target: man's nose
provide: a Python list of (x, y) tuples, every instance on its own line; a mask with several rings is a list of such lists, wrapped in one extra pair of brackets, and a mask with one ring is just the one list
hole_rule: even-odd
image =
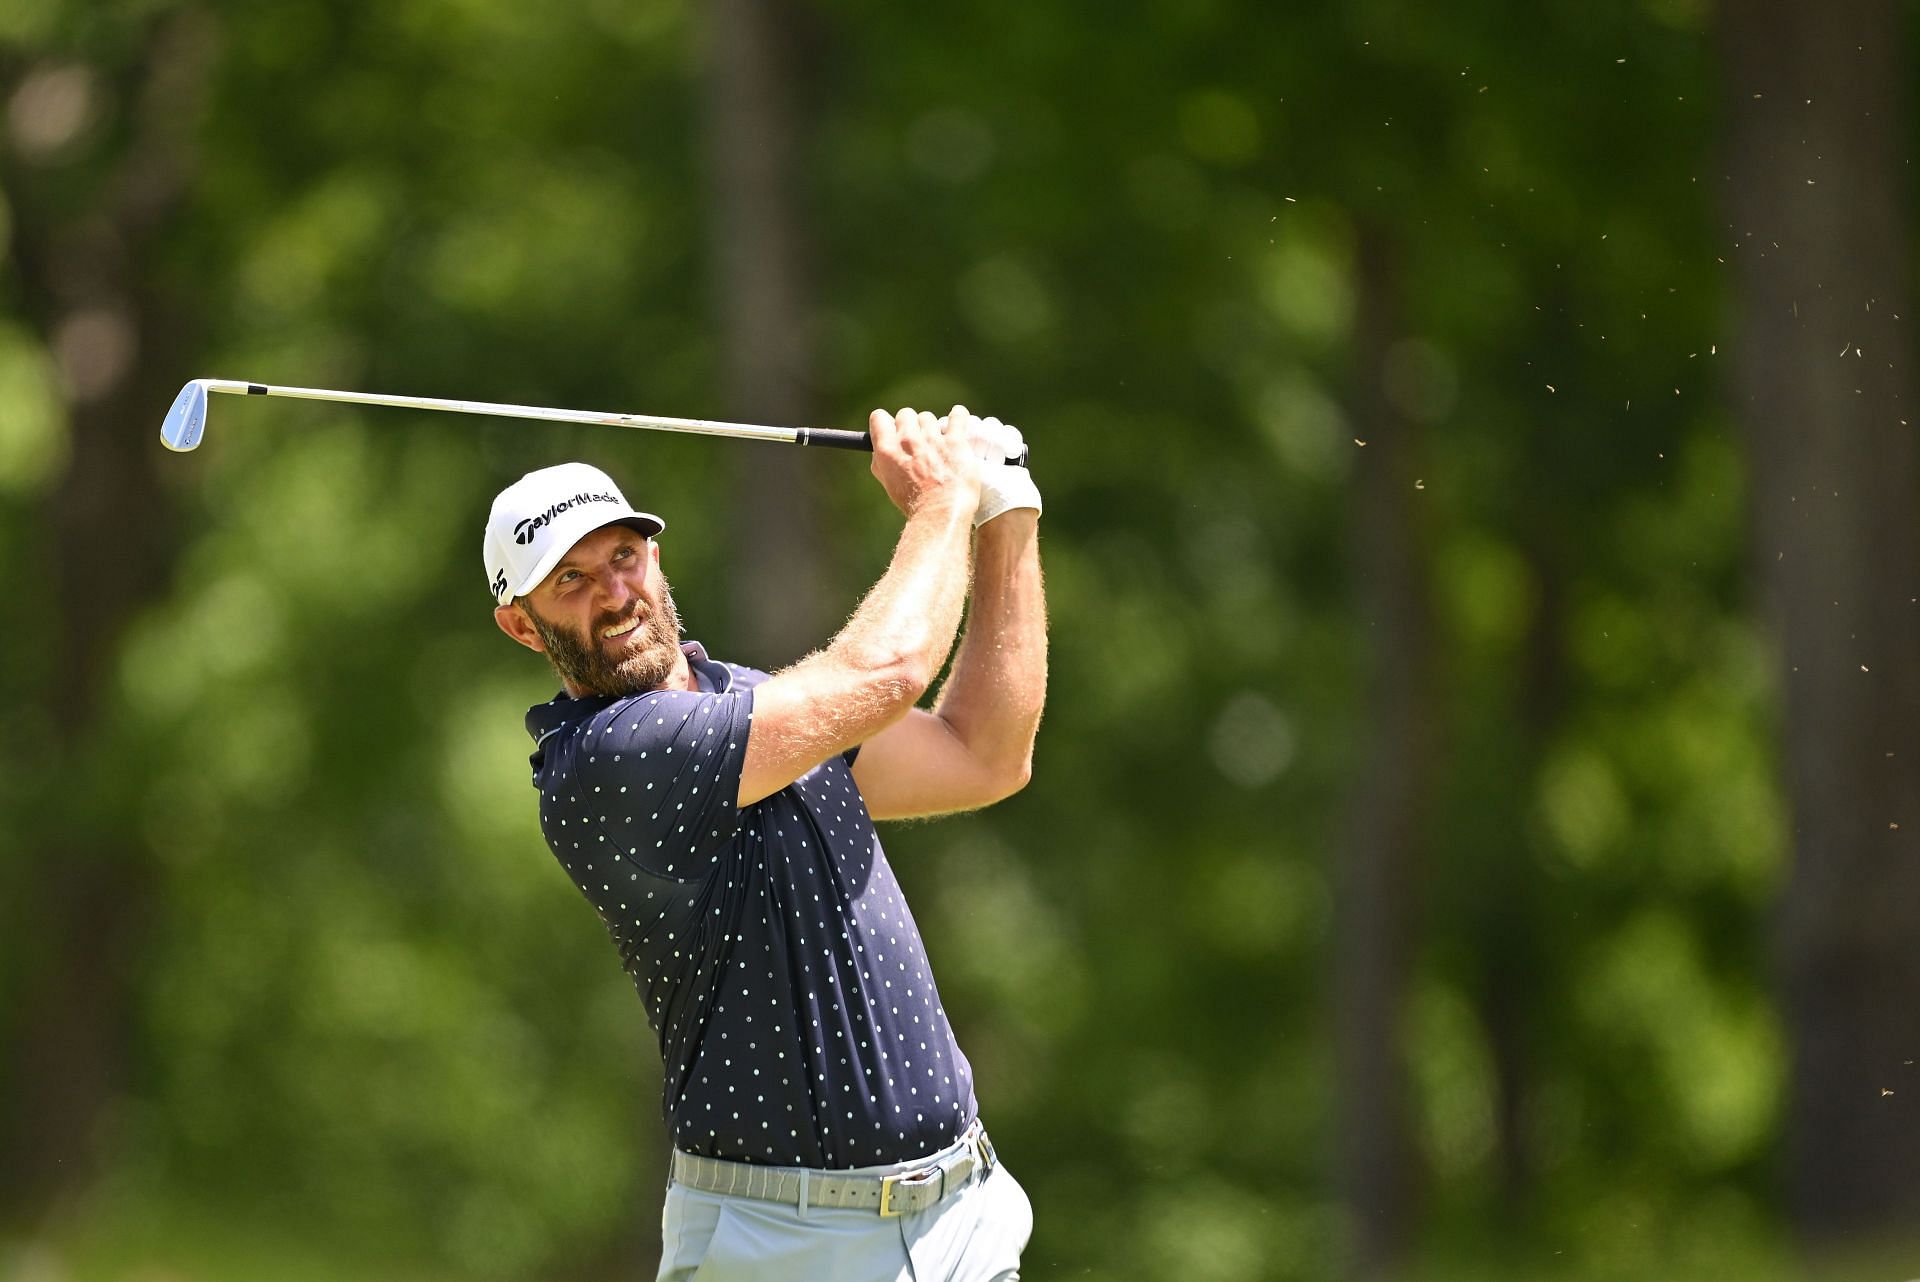
[(618, 609), (623, 607), (633, 598), (644, 595), (643, 590), (645, 578), (644, 567), (636, 568), (626, 564), (609, 567), (609, 572), (598, 578), (596, 586), (597, 603), (606, 608)]

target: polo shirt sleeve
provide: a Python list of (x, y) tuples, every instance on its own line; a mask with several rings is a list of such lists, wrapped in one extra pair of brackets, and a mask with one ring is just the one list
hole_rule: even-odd
[(683, 879), (702, 877), (739, 832), (743, 821), (737, 798), (750, 725), (752, 691), (714, 693), (658, 690), (612, 706), (597, 716), (582, 746), (579, 775), (604, 831), (620, 851), (651, 873)]

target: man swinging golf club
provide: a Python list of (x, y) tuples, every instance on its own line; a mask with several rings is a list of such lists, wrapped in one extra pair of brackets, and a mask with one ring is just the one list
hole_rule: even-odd
[[(774, 675), (711, 659), (699, 643), (685, 640), (659, 558), (660, 518), (632, 509), (607, 475), (578, 462), (533, 472), (499, 494), (486, 526), (485, 561), (501, 630), (550, 660), (566, 689), (527, 714), (543, 831), (555, 855), (601, 916), (643, 1001), (664, 1061), (664, 1115), (675, 1152), (663, 1216), (662, 1282), (1014, 1280), (1033, 1219), (1025, 1194), (997, 1159), (979, 1119), (970, 1068), (948, 1023), (911, 913), (872, 822), (974, 809), (1008, 796), (1027, 781), (1046, 680), (1044, 603), (1037, 549), (1038, 498), (1014, 429), (956, 407), (944, 418), (908, 410), (872, 414), (873, 473), (906, 520), (887, 570), (825, 647)], [(916, 706), (947, 659), (969, 599), (968, 627), (932, 709)]]

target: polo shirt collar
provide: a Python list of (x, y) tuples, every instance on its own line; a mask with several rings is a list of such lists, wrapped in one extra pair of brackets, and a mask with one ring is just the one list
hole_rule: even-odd
[[(528, 710), (525, 723), (528, 732), (535, 741), (535, 749), (530, 759), (534, 770), (540, 769), (544, 754), (544, 743), (547, 738), (589, 716), (626, 699), (644, 696), (611, 696), (595, 695), (576, 699), (561, 691), (546, 703), (536, 705)], [(734, 683), (732, 670), (725, 665), (711, 659), (700, 641), (688, 640), (681, 643), (681, 649), (687, 658), (702, 692), (722, 693), (732, 690)]]

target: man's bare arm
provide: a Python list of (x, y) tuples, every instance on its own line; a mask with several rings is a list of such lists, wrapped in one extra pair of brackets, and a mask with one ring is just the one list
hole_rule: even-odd
[(978, 498), (978, 465), (966, 443), (966, 413), (958, 406), (946, 421), (904, 410), (893, 418), (877, 411), (869, 421), (875, 444), (873, 471), (908, 519), (888, 568), (835, 638), (823, 649), (763, 682), (754, 692), (753, 716), (737, 800), (743, 807), (778, 791), (829, 757), (868, 740), (905, 715), (930, 686), (952, 648), (967, 591), (970, 520)]
[(980, 527), (977, 537), (973, 587), (965, 635), (933, 710), (915, 710), (865, 743), (853, 773), (874, 818), (922, 816), (981, 807), (1019, 790), (1031, 776), (1033, 751), (1046, 692), (1047, 646), (1044, 592), (1037, 542), (1037, 513), (1025, 509), (1007, 512)]

